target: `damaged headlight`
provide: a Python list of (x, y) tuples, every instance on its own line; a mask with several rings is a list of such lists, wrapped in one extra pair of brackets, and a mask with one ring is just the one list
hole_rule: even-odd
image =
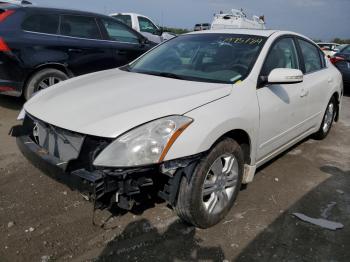
[(93, 164), (96, 166), (115, 167), (121, 167), (138, 166), (162, 162), (171, 146), (182, 132), (193, 122), (193, 119), (183, 116), (176, 115), (155, 120), (131, 130), (117, 139), (108, 146), (98, 155)]

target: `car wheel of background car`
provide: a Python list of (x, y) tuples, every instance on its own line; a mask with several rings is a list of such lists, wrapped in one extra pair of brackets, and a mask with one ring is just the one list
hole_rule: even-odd
[(243, 151), (236, 141), (230, 138), (226, 138), (215, 145), (206, 157), (203, 158), (197, 166), (189, 182), (186, 177), (182, 178), (180, 185), (177, 203), (174, 209), (180, 218), (189, 223), (201, 228), (207, 228), (213, 226), (223, 219), (232, 207), (240, 188), (243, 175), (244, 160), (243, 155)]
[(337, 113), (337, 105), (336, 101), (334, 97), (333, 96), (328, 105), (325, 113), (323, 119), (321, 126), (317, 133), (314, 134), (314, 138), (318, 140), (322, 140), (323, 139), (327, 136), (330, 131), (336, 115)]
[(56, 69), (48, 68), (49, 69), (44, 69), (40, 71), (39, 71), (32, 76), (27, 83), (26, 88), (25, 86), (24, 96), (26, 100), (30, 99), (30, 98), (34, 93), (53, 85), (57, 83), (68, 79), (67, 75), (61, 71)]

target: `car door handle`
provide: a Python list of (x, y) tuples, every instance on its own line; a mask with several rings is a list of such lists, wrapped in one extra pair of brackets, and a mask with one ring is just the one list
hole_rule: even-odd
[(67, 50), (69, 51), (70, 52), (80, 53), (84, 50), (80, 49), (71, 48)]
[(333, 82), (333, 78), (329, 78), (328, 81), (328, 83), (332, 83)]

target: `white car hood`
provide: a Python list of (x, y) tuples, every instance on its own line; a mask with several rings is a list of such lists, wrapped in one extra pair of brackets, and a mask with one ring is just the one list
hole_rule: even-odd
[(40, 92), (27, 102), (24, 106), (25, 111), (31, 115), (47, 123), (72, 131), (102, 137), (116, 137), (134, 127), (152, 120), (166, 116), (177, 114), (181, 115), (195, 108), (230, 94), (233, 85), (226, 84), (206, 83), (180, 80), (122, 71), (118, 68), (74, 78), (58, 84)]

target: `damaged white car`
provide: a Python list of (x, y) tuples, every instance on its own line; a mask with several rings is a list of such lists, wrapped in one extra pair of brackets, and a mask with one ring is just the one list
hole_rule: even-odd
[(16, 137), (20, 149), (33, 163), (45, 169), (46, 173), (83, 192), (97, 203), (117, 204), (120, 208), (130, 209), (150, 195), (156, 194), (170, 204), (182, 219), (200, 228), (206, 228), (214, 225), (224, 218), (233, 205), (242, 183), (246, 184), (252, 181), (257, 168), (309, 135), (321, 139), (327, 136), (334, 120), (338, 120), (342, 97), (342, 78), (337, 69), (327, 61), (318, 46), (306, 37), (294, 33), (281, 31), (231, 29), (199, 32), (182, 35), (160, 45), (128, 65), (121, 68), (95, 73), (65, 81), (40, 92), (24, 105), (23, 124), (12, 128), (12, 135)]

